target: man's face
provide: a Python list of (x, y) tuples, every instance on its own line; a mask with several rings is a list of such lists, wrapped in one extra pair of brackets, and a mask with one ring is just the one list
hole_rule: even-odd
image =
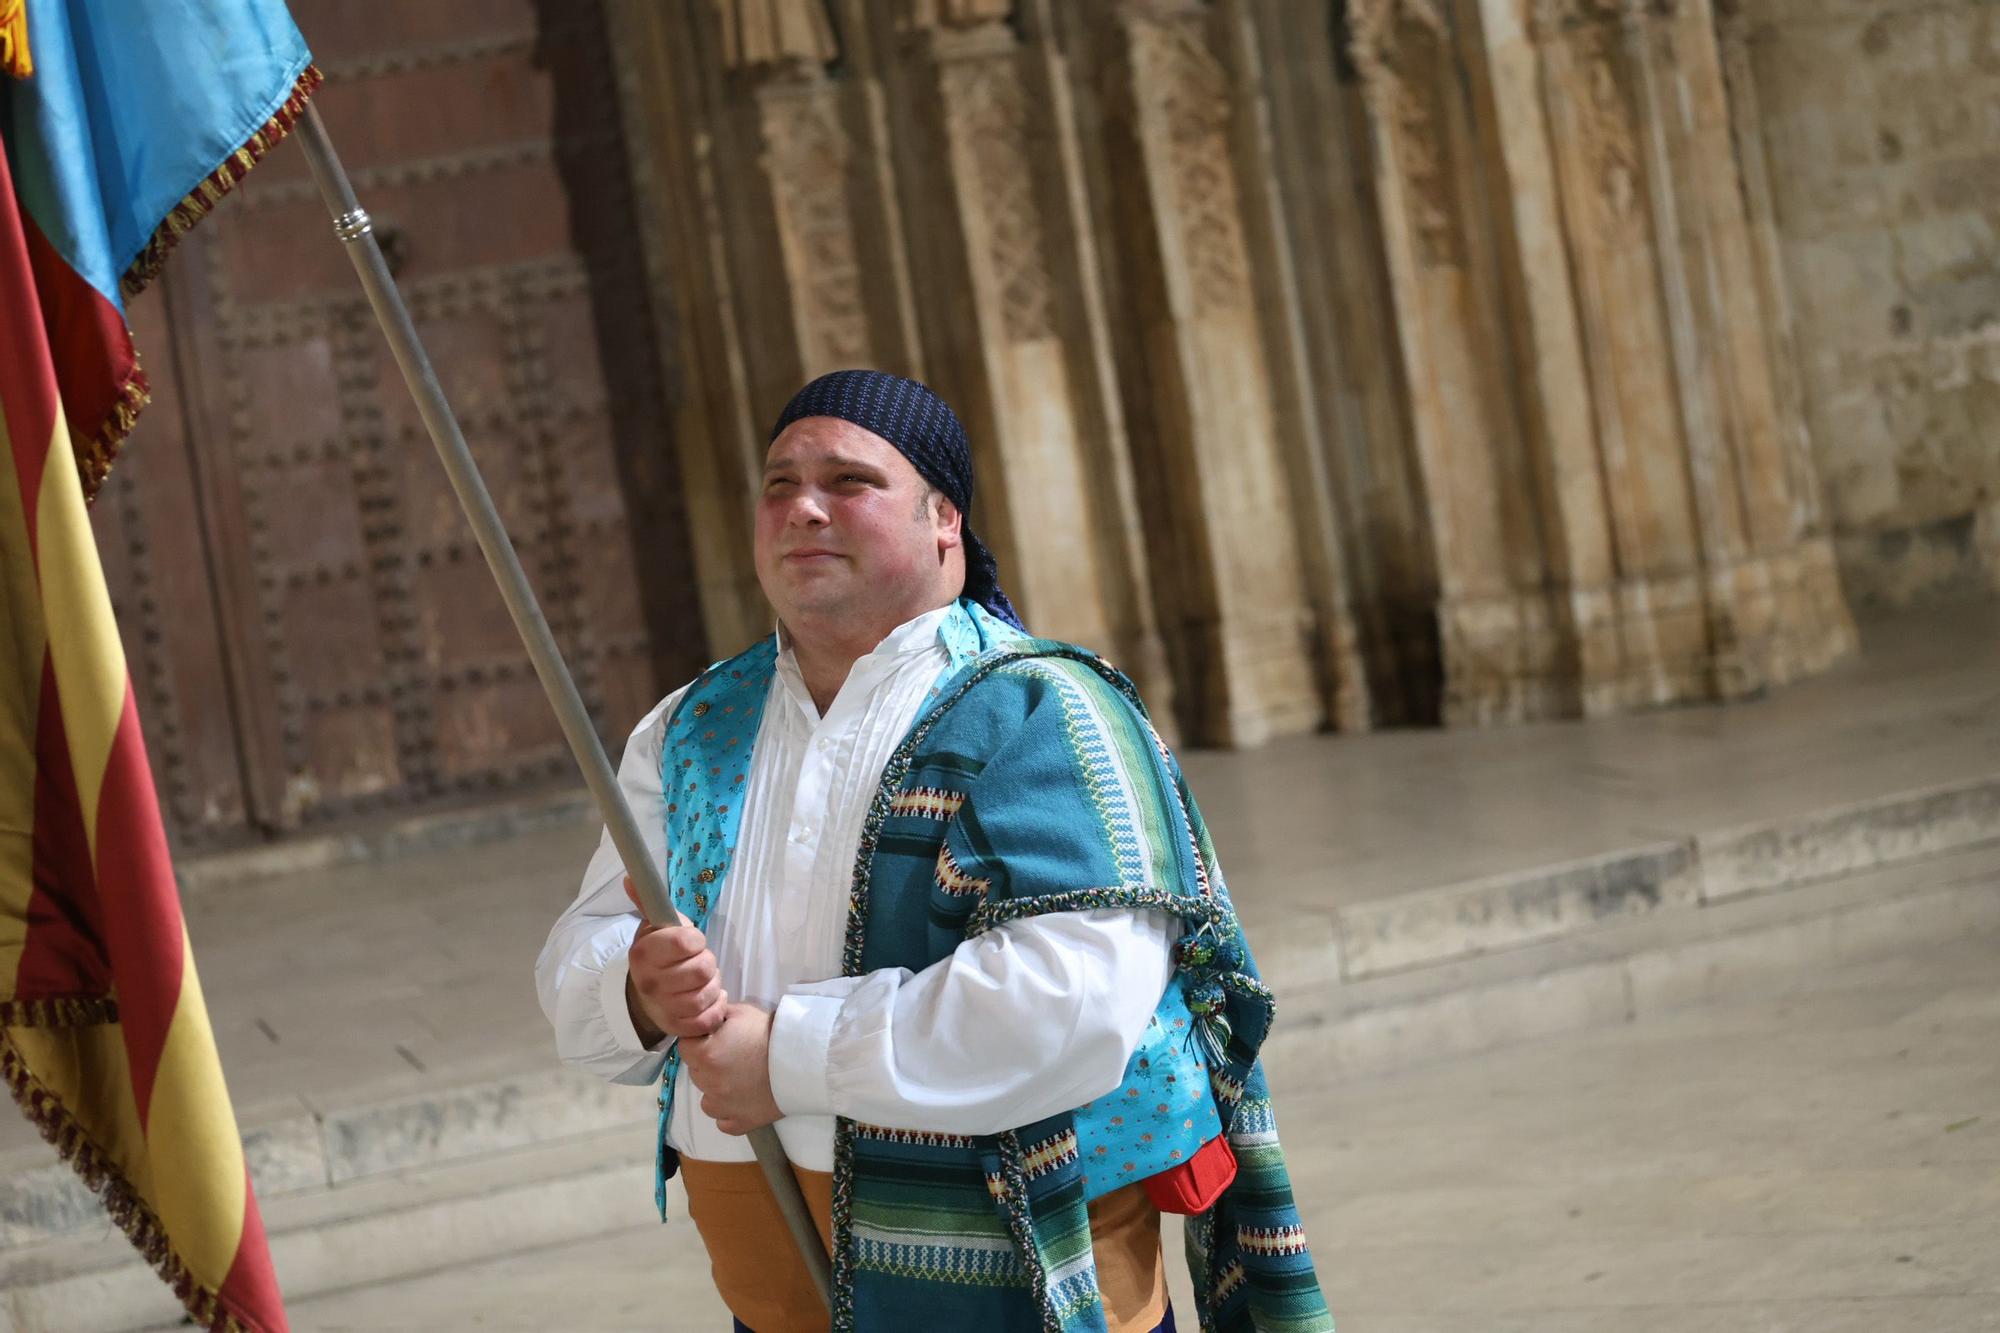
[(908, 459), (880, 436), (835, 417), (808, 417), (793, 423), (773, 442), (768, 453), (755, 528), (755, 566), (766, 596), (796, 632), (801, 616), (839, 616), (884, 630), (949, 601), (958, 591), (956, 566), (946, 558), (959, 543), (959, 516), (949, 500), (935, 495)]

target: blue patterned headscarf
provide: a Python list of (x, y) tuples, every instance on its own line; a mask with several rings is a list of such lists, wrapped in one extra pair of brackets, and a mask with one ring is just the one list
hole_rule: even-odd
[(794, 422), (807, 417), (835, 417), (872, 432), (898, 449), (928, 483), (954, 502), (962, 517), (961, 533), (966, 559), (966, 578), (963, 596), (983, 606), (998, 619), (1022, 629), (1020, 618), (999, 585), (996, 559), (971, 531), (970, 514), (974, 481), (967, 437), (953, 410), (929, 388), (915, 381), (876, 370), (852, 369), (823, 374), (798, 391), (785, 407), (769, 436), (772, 441)]

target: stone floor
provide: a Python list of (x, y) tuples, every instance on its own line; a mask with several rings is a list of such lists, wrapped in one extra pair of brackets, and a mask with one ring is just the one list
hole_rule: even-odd
[[(1317, 1258), (1343, 1333), (1967, 1333), (2000, 1327), (2000, 936), (1806, 980), (1784, 996), (1687, 1011), (1621, 1028), (1557, 1037), (1426, 1070), (1337, 1084), (1293, 1068), (1277, 1076), (1280, 1111)], [(679, 1222), (292, 1305), (296, 1330), (726, 1328), (689, 1227)]]

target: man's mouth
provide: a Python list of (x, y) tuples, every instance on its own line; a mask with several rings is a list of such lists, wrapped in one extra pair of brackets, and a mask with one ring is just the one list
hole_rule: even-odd
[(839, 553), (821, 548), (802, 548), (785, 553), (783, 559), (797, 561), (815, 561), (825, 559), (839, 558)]

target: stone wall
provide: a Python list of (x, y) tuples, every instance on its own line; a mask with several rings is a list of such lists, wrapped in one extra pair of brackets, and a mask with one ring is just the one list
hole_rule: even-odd
[(699, 5), (612, 4), (661, 324), (678, 332), (666, 356), (705, 618), (718, 652), (769, 624), (749, 571), (745, 519), (765, 423), (805, 376), (861, 362), (926, 377), (966, 418), (982, 480), (977, 516), (1031, 625), (1106, 648), (1188, 740), (1239, 746), (1312, 728), (1592, 715), (1681, 700), (1738, 698), (1825, 667), (1854, 643), (1808, 439), (1807, 414), (1761, 136), (1732, 133), (1757, 91), (1706, 0), (715, 0)]
[(1791, 299), (1804, 402), (1846, 591), (1858, 610), (1984, 594), (2000, 587), (2000, 5), (1988, 0), (1734, 0), (1718, 17), (1747, 184), (1757, 193)]

